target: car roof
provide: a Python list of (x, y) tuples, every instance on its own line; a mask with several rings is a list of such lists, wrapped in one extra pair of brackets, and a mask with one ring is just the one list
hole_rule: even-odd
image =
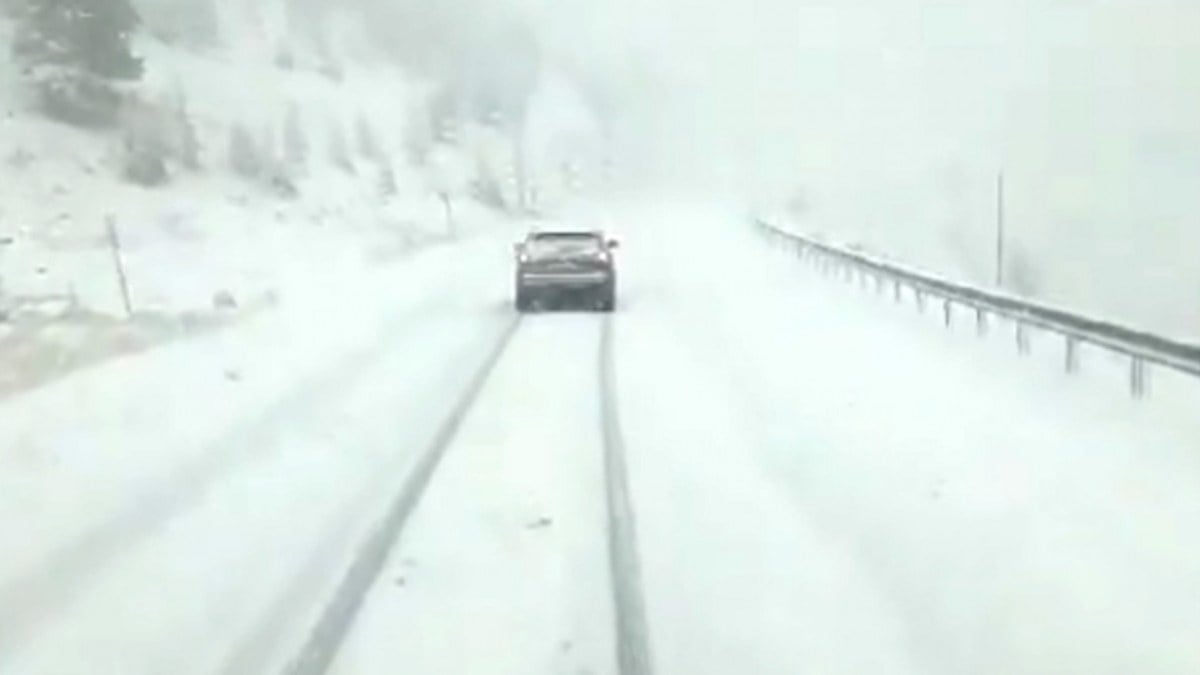
[(530, 238), (540, 239), (541, 238), (599, 238), (603, 236), (601, 232), (595, 231), (540, 231), (529, 234)]

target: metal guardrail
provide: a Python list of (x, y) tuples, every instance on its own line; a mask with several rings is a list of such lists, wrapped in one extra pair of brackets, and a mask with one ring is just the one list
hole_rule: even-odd
[(1107, 321), (1005, 295), (955, 283), (860, 253), (839, 248), (793, 232), (785, 231), (760, 219), (754, 222), (765, 235), (792, 248), (798, 256), (820, 265), (825, 269), (838, 268), (851, 279), (857, 271), (864, 283), (872, 279), (881, 292), (890, 283), (897, 300), (901, 299), (903, 289), (909, 289), (920, 308), (924, 307), (927, 295), (942, 300), (945, 322), (950, 325), (955, 305), (969, 308), (975, 312), (978, 332), (985, 334), (989, 315), (1005, 317), (1014, 323), (1018, 350), (1023, 354), (1030, 350), (1028, 330), (1033, 327), (1058, 334), (1065, 339), (1065, 370), (1072, 373), (1079, 369), (1079, 345), (1093, 345), (1129, 358), (1129, 380), (1131, 396), (1143, 398), (1148, 390), (1148, 365), (1160, 366), (1200, 378), (1200, 345), (1181, 342)]

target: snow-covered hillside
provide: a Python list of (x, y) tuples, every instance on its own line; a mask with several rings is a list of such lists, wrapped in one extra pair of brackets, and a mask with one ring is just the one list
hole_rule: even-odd
[[(280, 291), (281, 276), (323, 274), (361, 262), (364, 244), (376, 255), (402, 250), (410, 239), (439, 234), (446, 226), (442, 202), (434, 197), (431, 172), (412, 168), (404, 154), (403, 138), (410, 115), (425, 94), (423, 87), (369, 49), (351, 16), (325, 13), (319, 39), (288, 16), (283, 0), (254, 3), (219, 1), (219, 39), (212, 46), (194, 47), (156, 37), (155, 26), (147, 25), (134, 38), (134, 51), (145, 60), (145, 75), (131, 88), (144, 116), (110, 131), (83, 130), (46, 119), (35, 111), (6, 49), (0, 57), (0, 186), (0, 235), (12, 240), (0, 250), (0, 298), (73, 294), (84, 307), (110, 314), (122, 309), (106, 237), (106, 221), (111, 215), (125, 246), (135, 310), (189, 310), (206, 307), (222, 290), (241, 298)], [(168, 161), (169, 183), (153, 188), (140, 187), (121, 177), (128, 136), (145, 131), (163, 113), (184, 115), (199, 139), (199, 169)], [(263, 165), (279, 165), (297, 190), (235, 175), (231, 137), (244, 130)], [(7, 46), (14, 28), (10, 20), (0, 20), (0, 38)]]
[[(330, 8), (298, 13), (292, 0), (213, 0), (215, 24), (203, 40), (177, 32), (177, 7), (193, 5), (172, 0), (138, 0), (144, 21), (130, 42), (145, 68), (140, 80), (122, 87), (127, 101), (115, 128), (85, 129), (49, 119), (42, 111), (11, 47), (18, 20), (0, 13), (0, 350), (0, 395), (44, 380), (52, 374), (229, 319), (231, 314), (271, 305), (402, 255), (425, 243), (497, 220), (497, 215), (471, 198), (469, 180), (485, 161), (496, 174), (512, 164), (511, 150), (483, 129), (464, 128), (454, 144), (437, 144), (427, 118), (430, 85), (410, 76), (369, 45), (360, 16)], [(134, 147), (164, 147), (166, 181), (148, 188), (127, 176)], [(128, 322), (109, 233), (110, 222), (119, 240), (134, 320)], [(413, 143), (428, 145), (427, 161), (412, 161)], [(190, 159), (180, 144), (194, 143)], [(449, 195), (451, 213), (438, 193)]]

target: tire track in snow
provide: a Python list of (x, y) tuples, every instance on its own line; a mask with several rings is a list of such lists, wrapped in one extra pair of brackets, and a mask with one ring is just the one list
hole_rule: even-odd
[(609, 562), (614, 605), (618, 666), (619, 675), (652, 675), (653, 666), (648, 625), (643, 596), (634, 517), (628, 481), (625, 447), (617, 407), (615, 364), (613, 356), (613, 319), (606, 316), (602, 332), (599, 362), (601, 389), (601, 415), (605, 461), (608, 527)]
[[(333, 664), (363, 604), (444, 455), (512, 339), (521, 321), (519, 316), (508, 325), (442, 426), (422, 459), (405, 482), (386, 515), (360, 549), (297, 655), (283, 671), (285, 675), (325, 675)], [(625, 447), (617, 410), (612, 318), (605, 317), (597, 360), (600, 378), (600, 418), (604, 456), (607, 509), (607, 536), (611, 591), (613, 596), (618, 672), (622, 675), (652, 675), (653, 667), (648, 626), (644, 605), (633, 512), (625, 460)]]
[(512, 340), (522, 319), (518, 314), (502, 330), (494, 346), (472, 378), (462, 396), (439, 428), (428, 448), (406, 480), (384, 516), (361, 547), (338, 585), (334, 595), (311, 630), (301, 649), (284, 671), (288, 675), (322, 675), (328, 671), (342, 646), (364, 601), (374, 584), (410, 516), (419, 502), (432, 477), (469, 411)]
[(271, 439), (294, 419), (306, 419), (332, 397), (352, 386), (413, 318), (433, 306), (426, 303), (390, 318), (371, 342), (340, 357), (332, 365), (309, 376), (269, 406), (266, 412), (243, 422), (185, 464), (66, 545), (48, 555), (30, 571), (13, 577), (0, 587), (0, 664), (25, 637), (49, 619), (117, 556), (145, 540), (202, 501), (206, 493), (224, 477), (277, 448)]

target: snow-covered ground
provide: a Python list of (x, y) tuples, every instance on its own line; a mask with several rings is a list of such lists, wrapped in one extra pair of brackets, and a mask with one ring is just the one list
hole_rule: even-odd
[[(659, 206), (625, 208), (608, 216), (622, 225), (622, 308), (613, 318), (617, 394), (632, 489), (651, 649), (659, 673), (1191, 673), (1200, 668), (1200, 548), (1189, 534), (1200, 525), (1200, 428), (1192, 415), (1200, 387), (1185, 383), (1139, 403), (1104, 378), (1071, 378), (805, 269), (734, 224), (740, 213)], [(292, 658), (368, 531), (374, 526), (510, 316), (509, 230), (431, 249), (214, 335), (109, 363), (0, 404), (0, 542), (0, 672), (272, 673)], [(535, 314), (524, 321), (468, 415), (369, 596), (333, 668), (340, 673), (615, 672), (612, 600), (606, 560), (597, 354), (602, 317)]]
[[(335, 667), (337, 674), (386, 672), (402, 663), (404, 671), (428, 673), (495, 673), (615, 672), (611, 596), (608, 586), (601, 438), (598, 432), (599, 388), (596, 367), (600, 321), (593, 316), (536, 316), (521, 328), (469, 417), (379, 581)], [(418, 640), (396, 640), (397, 634), (427, 636)]]
[[(761, 246), (718, 235), (704, 212), (664, 218), (679, 244), (663, 238), (626, 262), (649, 281), (628, 290), (629, 312), (646, 311), (675, 327), (671, 343), (699, 354), (684, 372), (709, 372), (725, 392), (723, 418), (701, 408), (692, 420), (743, 419), (716, 428), (745, 430), (743, 461), (755, 467), (761, 479), (746, 484), (745, 514), (766, 513), (766, 495), (787, 494), (795, 524), (813, 527), (831, 552), (794, 562), (796, 584), (846, 555), (834, 570), (860, 583), (833, 602), (793, 602), (784, 611), (790, 635), (811, 635), (814, 625), (833, 634), (810, 648), (818, 660), (846, 639), (830, 671), (877, 672), (912, 666), (920, 672), (1191, 672), (1200, 664), (1192, 607), (1200, 587), (1195, 565), (1200, 549), (1184, 533), (1200, 518), (1200, 460), (1194, 451), (1200, 432), (1191, 413), (1200, 397), (1200, 383), (1174, 387), (1158, 399), (1139, 406), (1103, 377), (1072, 379), (962, 334), (945, 333), (935, 322), (850, 285), (825, 280), (786, 257), (763, 258)], [(756, 555), (744, 561), (742, 578), (760, 579), (790, 541), (770, 518), (723, 527), (761, 533)], [(774, 616), (736, 593), (718, 612), (764, 629), (746, 631), (754, 639), (770, 632)], [(693, 463), (707, 468), (737, 444), (692, 445)], [(654, 504), (672, 502), (646, 484), (652, 472), (642, 472), (640, 515), (650, 519)], [(854, 614), (866, 589), (884, 613), (876, 626)], [(661, 452), (639, 443), (631, 429), (631, 472), (639, 476), (637, 450), (657, 458)], [(852, 658), (894, 654), (898, 665), (858, 667)], [(700, 476), (689, 486), (704, 507), (714, 491)], [(731, 519), (719, 510), (705, 519), (693, 508), (691, 517), (707, 525)], [(693, 260), (715, 265), (719, 278), (697, 274)], [(659, 400), (698, 400), (690, 388)], [(765, 672), (791, 672), (780, 659), (761, 668)], [(711, 528), (698, 528), (702, 544), (712, 540)], [(895, 629), (901, 632), (902, 651), (892, 650)], [(792, 657), (809, 648), (794, 637)], [(647, 584), (652, 608), (656, 586), (652, 575)], [(682, 378), (670, 376), (654, 379), (671, 385)], [(664, 564), (663, 578), (680, 578)]]
[[(297, 603), (303, 612), (303, 593), (322, 601), (324, 572), (339, 568), (338, 540), (350, 546), (373, 510), (372, 495), (383, 499), (426, 439), (443, 405), (437, 391), (453, 391), (457, 355), (469, 356), (481, 330), (505, 316), (493, 294), (506, 278), (506, 235), (429, 251), (399, 267), (313, 294), (302, 306), (289, 306), (222, 333), (106, 364), (5, 403), (2, 413), (4, 478), (0, 539), (8, 543), (0, 577), (0, 603), (4, 604), (0, 672), (197, 672), (210, 672), (225, 659), (250, 664), (270, 650), (274, 623), (300, 619), (287, 611), (271, 614), (272, 603)], [(475, 274), (454, 274), (460, 256), (471, 258)], [(243, 630), (262, 639), (238, 646), (230, 639)], [(287, 585), (295, 575), (306, 575), (314, 584)]]

